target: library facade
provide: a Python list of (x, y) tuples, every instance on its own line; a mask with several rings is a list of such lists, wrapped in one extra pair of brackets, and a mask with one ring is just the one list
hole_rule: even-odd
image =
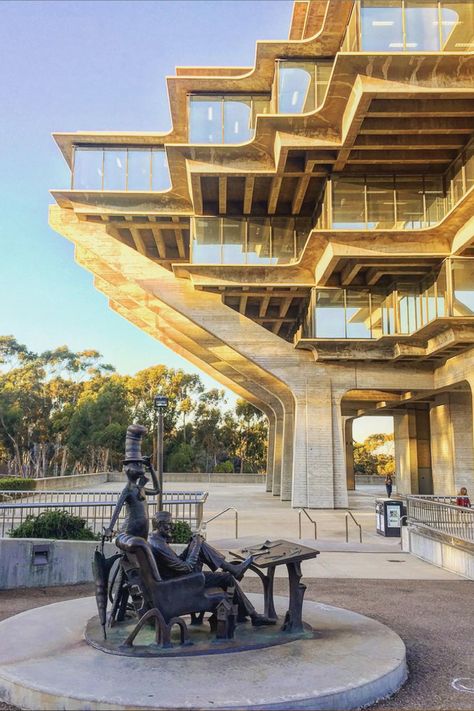
[(262, 410), (269, 421), (267, 490), (296, 507), (325, 508), (347, 507), (347, 491), (353, 488), (352, 422), (362, 415), (385, 415), (394, 417), (396, 469), (399, 493), (452, 494), (462, 486), (474, 487), (473, 395), (474, 391), (474, 0), (295, 0), (288, 40), (258, 42), (253, 67), (179, 67), (167, 81), (173, 129), (167, 133), (95, 132), (57, 133), (53, 135), (71, 170), (71, 187), (51, 191), (50, 226), (75, 244), (76, 261), (94, 274), (96, 288), (107, 295), (111, 308)]

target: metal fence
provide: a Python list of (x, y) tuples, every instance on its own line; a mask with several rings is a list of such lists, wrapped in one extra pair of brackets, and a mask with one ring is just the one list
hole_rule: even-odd
[(435, 499), (452, 498), (446, 497), (407, 496), (407, 507), (408, 523), (425, 527), (469, 543), (474, 543), (474, 510), (446, 503)]
[[(0, 490), (0, 537), (5, 537), (9, 530), (16, 528), (30, 515), (36, 516), (44, 511), (63, 510), (85, 519), (89, 527), (97, 534), (109, 523), (120, 492), (116, 491), (18, 491)], [(203, 509), (208, 493), (201, 491), (165, 491), (163, 495), (163, 509), (169, 510), (175, 520), (186, 521), (194, 531), (200, 528), (203, 517)], [(158, 509), (157, 496), (147, 497), (150, 518)], [(122, 510), (115, 528), (119, 528), (125, 517), (125, 508)]]

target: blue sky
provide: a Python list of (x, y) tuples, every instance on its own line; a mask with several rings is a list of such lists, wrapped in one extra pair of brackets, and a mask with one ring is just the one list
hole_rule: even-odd
[[(73, 349), (97, 348), (121, 373), (130, 373), (157, 363), (199, 371), (109, 309), (105, 298), (93, 288), (92, 276), (74, 263), (72, 245), (49, 228), (47, 220), (50, 189), (69, 187), (70, 173), (50, 134), (54, 131), (98, 130), (167, 130), (170, 126), (165, 76), (174, 73), (175, 65), (253, 65), (256, 39), (286, 39), (293, 5), (289, 0), (144, 1), (57, 1), (15, 2), (4, 0), (0, 3), (0, 45), (3, 53), (0, 68), (0, 193), (2, 200), (0, 223), (2, 307), (0, 311), (0, 334), (12, 334), (34, 350), (41, 351), (66, 343)], [(207, 386), (216, 386), (213, 380), (201, 374)]]

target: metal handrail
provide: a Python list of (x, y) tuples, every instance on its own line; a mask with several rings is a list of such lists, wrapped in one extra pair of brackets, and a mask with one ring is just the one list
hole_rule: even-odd
[(317, 522), (309, 516), (308, 512), (304, 508), (300, 508), (298, 511), (298, 519), (299, 535), (299, 539), (303, 538), (302, 537), (302, 520), (301, 515), (303, 512), (313, 525), (314, 527), (314, 539), (317, 540)]
[(346, 543), (350, 542), (349, 541), (349, 536), (348, 521), (349, 515), (355, 524), (359, 529), (359, 535), (360, 543), (362, 543), (362, 528), (353, 515), (351, 511), (347, 511), (345, 515), (345, 525), (346, 539)]
[(216, 514), (206, 521), (203, 521), (200, 527), (200, 532), (205, 533), (208, 524), (219, 517), (225, 513), (229, 511), (234, 511), (235, 531), (235, 538), (238, 539), (238, 510), (234, 507), (230, 506)]

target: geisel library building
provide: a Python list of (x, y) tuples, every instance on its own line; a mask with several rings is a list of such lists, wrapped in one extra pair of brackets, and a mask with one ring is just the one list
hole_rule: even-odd
[(453, 494), (461, 485), (474, 489), (473, 393), (474, 389), (474, 93), (474, 2), (470, 0), (318, 0), (295, 2), (288, 40), (258, 42), (254, 67), (180, 67), (167, 79), (172, 125), (170, 133), (86, 132), (54, 134), (72, 173), (70, 189), (54, 190), (49, 224), (75, 245), (77, 261), (95, 276), (95, 284), (118, 313), (260, 408), (270, 421), (267, 490), (298, 507), (347, 507), (349, 489), (354, 488), (351, 430), (354, 417), (377, 414), (394, 416), (397, 484), (400, 492)]

